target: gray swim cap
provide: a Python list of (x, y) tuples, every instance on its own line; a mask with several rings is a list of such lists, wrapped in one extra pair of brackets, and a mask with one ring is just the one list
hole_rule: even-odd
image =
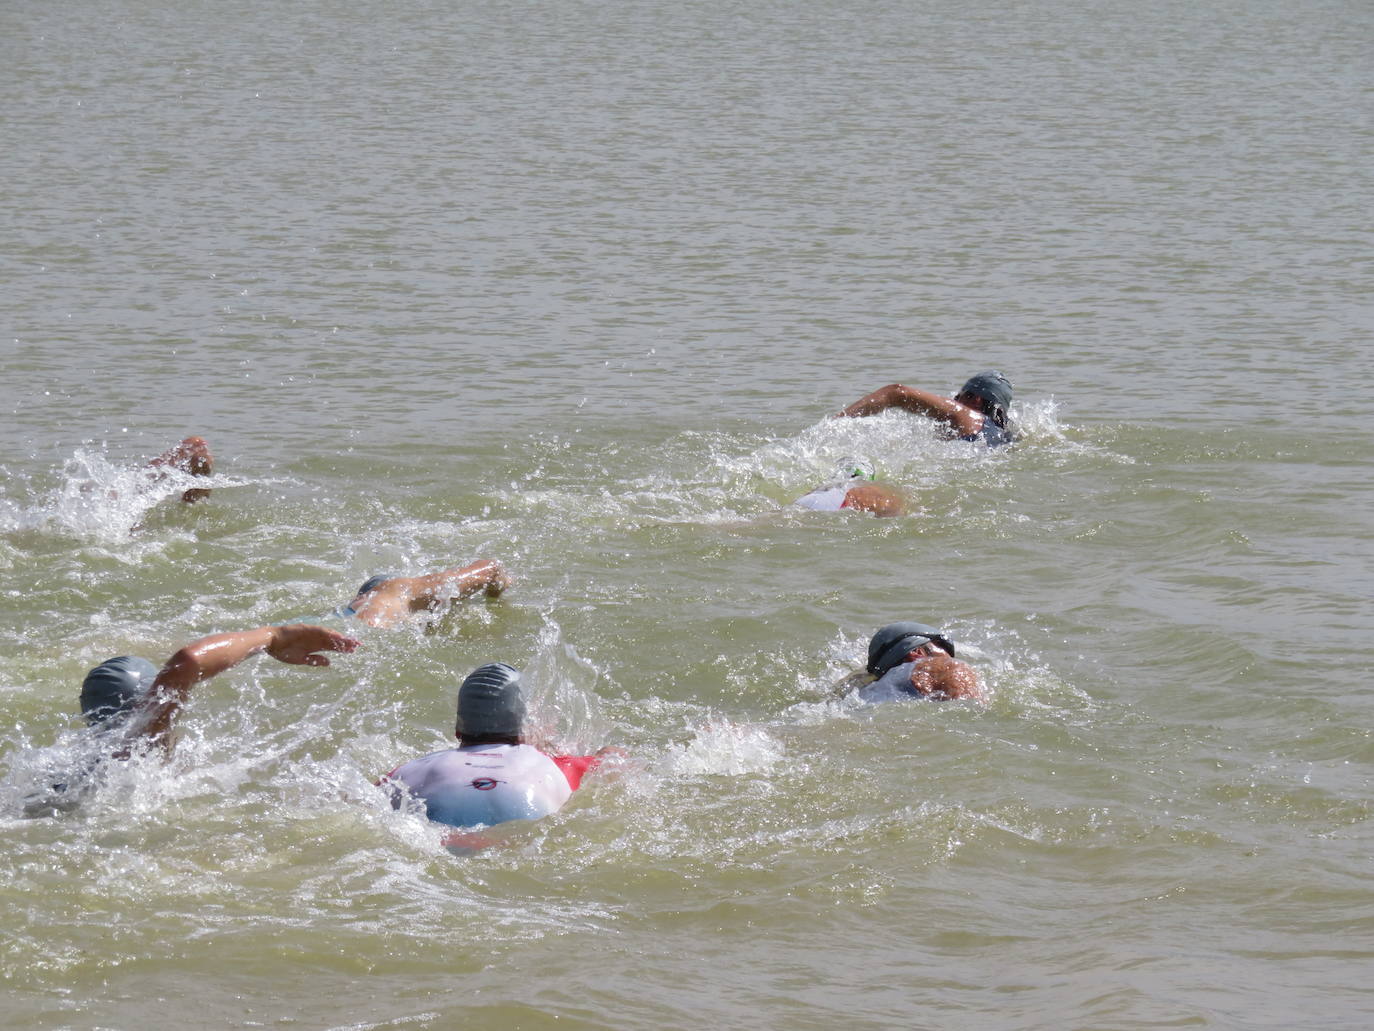
[(119, 656), (106, 661), (90, 671), (83, 681), (80, 696), (81, 711), (90, 724), (97, 725), (128, 712), (140, 698), (146, 695), (158, 673), (158, 668), (146, 659), (130, 656)]
[(924, 624), (913, 622), (899, 622), (885, 626), (875, 633), (869, 643), (867, 671), (879, 677), (902, 662), (907, 654), (927, 643), (933, 643), (953, 656), (955, 652), (954, 645), (940, 630)]
[(461, 685), (458, 695), (455, 731), (461, 737), (518, 737), (521, 732), (526, 712), (520, 685), (521, 673), (505, 663), (494, 663), (481, 666), (468, 675)]
[(1013, 387), (1011, 383), (999, 370), (986, 370), (975, 375), (964, 384), (959, 393), (972, 395), (981, 399), (989, 405), (1001, 408), (1004, 415), (1009, 409), (1012, 401)]

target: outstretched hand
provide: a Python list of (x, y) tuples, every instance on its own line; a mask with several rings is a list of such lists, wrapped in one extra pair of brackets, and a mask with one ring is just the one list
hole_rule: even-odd
[(330, 666), (330, 659), (319, 652), (328, 651), (351, 653), (359, 647), (360, 642), (341, 633), (323, 627), (304, 624), (293, 624), (274, 628), (272, 639), (266, 650), (274, 658), (285, 663), (323, 667)]

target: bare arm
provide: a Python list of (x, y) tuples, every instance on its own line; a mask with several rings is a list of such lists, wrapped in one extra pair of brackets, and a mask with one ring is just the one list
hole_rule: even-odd
[(497, 597), (514, 582), (499, 560), (490, 559), (476, 561), (466, 566), (412, 578), (415, 589), (411, 602), (412, 611), (426, 608), (435, 603), (465, 598), (484, 591), (488, 597)]
[(905, 509), (903, 498), (894, 490), (882, 484), (872, 483), (865, 483), (849, 488), (841, 507), (847, 509), (866, 511), (880, 517), (888, 517), (902, 515)]
[(138, 733), (144, 737), (161, 740), (166, 747), (171, 724), (194, 686), (232, 668), (251, 655), (265, 652), (283, 663), (314, 666), (328, 666), (330, 661), (323, 651), (353, 652), (358, 646), (359, 641), (323, 627), (299, 624), (283, 626), (267, 626), (251, 630), (210, 635), (188, 644), (172, 655), (157, 675), (140, 714)]
[(961, 436), (975, 434), (982, 428), (984, 415), (952, 399), (923, 390), (898, 384), (889, 384), (867, 395), (838, 412), (837, 417), (859, 417), (873, 415), (894, 407), (951, 425)]
[(514, 582), (499, 560), (478, 560), (466, 566), (413, 577), (396, 577), (385, 581), (368, 593), (354, 599), (351, 605), (358, 618), (369, 625), (377, 627), (392, 627), (411, 613), (436, 610), (446, 603), (471, 596), (484, 591), (488, 597), (497, 597)]

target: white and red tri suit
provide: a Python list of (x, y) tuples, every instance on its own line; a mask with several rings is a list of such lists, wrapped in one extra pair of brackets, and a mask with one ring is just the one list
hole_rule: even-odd
[(410, 760), (388, 774), (384, 782), (392, 783), (392, 807), (401, 809), (408, 795), (423, 800), (429, 820), (461, 828), (489, 826), (508, 821), (537, 819), (559, 810), (580, 785), (583, 775), (600, 763), (596, 756), (550, 756), (528, 744), (485, 744), (448, 749)]

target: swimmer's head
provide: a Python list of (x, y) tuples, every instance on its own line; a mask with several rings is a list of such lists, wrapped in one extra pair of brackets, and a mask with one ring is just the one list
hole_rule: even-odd
[(119, 656), (106, 661), (90, 671), (83, 681), (80, 696), (81, 711), (90, 725), (102, 725), (126, 714), (148, 693), (159, 669), (146, 659), (130, 656)]
[(952, 657), (955, 653), (954, 645), (947, 636), (934, 627), (914, 622), (900, 622), (886, 625), (874, 634), (869, 644), (867, 671), (879, 677), (904, 661), (909, 653), (927, 644), (933, 644), (947, 652)]
[(847, 456), (841, 459), (837, 470), (842, 479), (859, 479), (876, 480), (875, 468), (872, 463), (865, 459), (852, 456)]
[(1013, 395), (1013, 385), (999, 370), (986, 370), (975, 375), (966, 382), (955, 397), (956, 401), (976, 409), (993, 420), (996, 425), (1005, 427)]
[(480, 667), (469, 674), (462, 684), (458, 694), (455, 733), (462, 738), (518, 738), (523, 726), (526, 710), (520, 685), (521, 673), (505, 663), (492, 663)]
[(371, 592), (387, 581), (396, 578), (396, 574), (392, 574), (388, 573), (375, 575), (366, 580), (358, 589), (355, 596), (360, 596)]

